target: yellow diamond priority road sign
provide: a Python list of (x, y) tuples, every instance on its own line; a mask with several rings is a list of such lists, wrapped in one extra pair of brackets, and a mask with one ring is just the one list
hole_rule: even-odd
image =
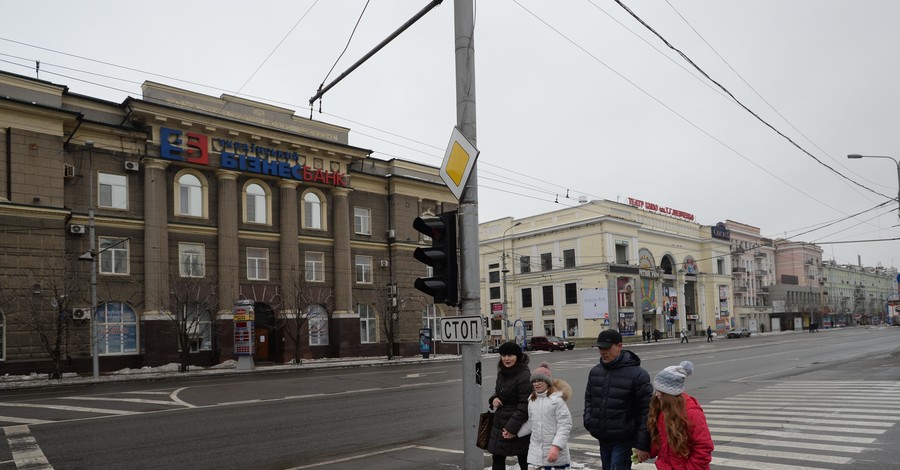
[(455, 127), (452, 134), (440, 171), (440, 176), (457, 199), (460, 199), (479, 152), (465, 137), (459, 129)]

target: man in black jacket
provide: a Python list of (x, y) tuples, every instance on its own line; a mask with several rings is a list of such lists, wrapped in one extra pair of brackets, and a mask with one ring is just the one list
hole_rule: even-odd
[(591, 369), (586, 388), (583, 420), (584, 428), (599, 441), (603, 469), (622, 470), (631, 468), (632, 448), (636, 449), (638, 462), (643, 462), (649, 458), (650, 440), (647, 424), (649, 405), (654, 390), (647, 371), (640, 367), (641, 361), (633, 352), (623, 349), (621, 333), (614, 330), (605, 330), (599, 334), (597, 344), (602, 361)]

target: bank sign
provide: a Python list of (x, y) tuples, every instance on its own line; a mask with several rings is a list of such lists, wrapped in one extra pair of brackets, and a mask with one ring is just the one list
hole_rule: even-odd
[(210, 139), (208, 135), (160, 127), (160, 157), (167, 160), (204, 165), (208, 165), (210, 147), (221, 155), (221, 168), (256, 174), (280, 177), (286, 179), (346, 187), (345, 174), (311, 168), (299, 163), (300, 156), (295, 152), (288, 152), (275, 148), (259, 146), (255, 144), (219, 138)]

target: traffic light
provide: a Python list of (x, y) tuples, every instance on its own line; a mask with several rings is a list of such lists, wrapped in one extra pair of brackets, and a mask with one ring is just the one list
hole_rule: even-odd
[(675, 307), (671, 307), (669, 311), (669, 320), (668, 318), (669, 323), (674, 324), (677, 320), (678, 315), (677, 310)]
[(456, 211), (449, 211), (435, 216), (417, 217), (412, 225), (417, 231), (431, 238), (431, 247), (417, 248), (414, 252), (414, 258), (433, 268), (432, 277), (416, 279), (414, 286), (419, 290), (433, 297), (435, 303), (442, 303), (455, 307), (458, 303), (458, 281)]

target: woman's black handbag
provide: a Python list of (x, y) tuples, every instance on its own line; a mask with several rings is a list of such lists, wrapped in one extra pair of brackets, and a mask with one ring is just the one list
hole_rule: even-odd
[(493, 413), (489, 412), (480, 413), (476, 444), (479, 449), (487, 449), (493, 422)]

